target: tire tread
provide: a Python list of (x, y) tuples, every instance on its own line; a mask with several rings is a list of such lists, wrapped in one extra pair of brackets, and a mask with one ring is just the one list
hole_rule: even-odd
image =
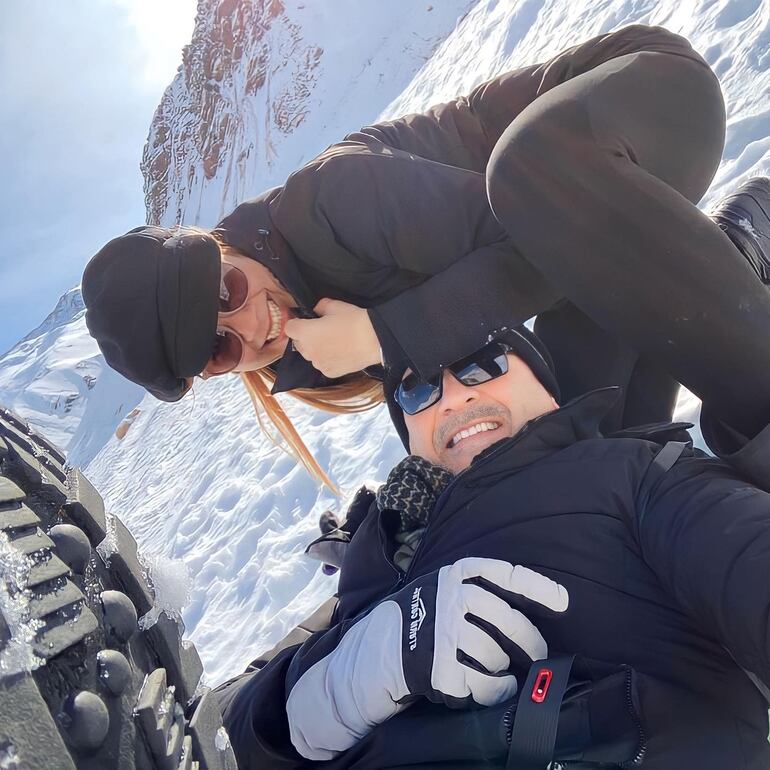
[[(203, 668), (195, 646), (184, 640), (182, 622), (161, 613), (156, 623), (145, 630), (129, 630), (126, 642), (105, 620), (108, 604), (101, 605), (103, 591), (125, 593), (121, 602), (139, 617), (152, 610), (155, 594), (146, 576), (135, 539), (121, 521), (106, 512), (102, 498), (80, 469), (67, 467), (64, 453), (36, 432), (27, 422), (0, 406), (0, 535), (28, 565), (23, 586), (16, 586), (17, 573), (5, 570), (0, 551), (0, 591), (10, 596), (26, 595), (26, 615), (38, 624), (30, 648), (44, 663), (31, 671), (0, 671), (0, 753), (22, 770), (237, 770), (234, 754), (229, 746), (215, 699), (201, 683)], [(81, 561), (71, 570), (48, 532), (61, 523), (82, 529), (75, 539), (81, 549)], [(3, 616), (0, 602), (0, 655), (12, 638), (12, 622)], [(123, 659), (108, 687), (104, 672)], [(109, 535), (113, 548), (104, 550), (104, 541)], [(83, 532), (92, 551), (86, 563), (87, 550)], [(98, 658), (101, 650), (115, 651)], [(105, 708), (110, 722), (105, 729)]]

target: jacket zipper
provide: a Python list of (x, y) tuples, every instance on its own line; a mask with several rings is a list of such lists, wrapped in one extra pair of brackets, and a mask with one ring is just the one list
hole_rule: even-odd
[(512, 740), (513, 725), (515, 716), (515, 712), (517, 708), (517, 704), (515, 704), (505, 711), (503, 717), (503, 723), (505, 730), (505, 738), (506, 744), (510, 747)]
[(626, 673), (626, 701), (627, 707), (636, 725), (639, 735), (639, 741), (637, 753), (635, 757), (620, 764), (619, 767), (624, 770), (639, 767), (643, 761), (647, 751), (647, 737), (638, 714), (634, 706), (632, 694), (633, 691), (632, 684), (633, 671), (629, 668)]
[(270, 234), (270, 230), (263, 228), (258, 228), (257, 232), (260, 238), (255, 244), (255, 250), (260, 251), (266, 249), (271, 260), (277, 260), (278, 258), (274, 253), (270, 244), (269, 236)]
[(382, 516), (383, 511), (379, 511), (377, 523), (378, 538), (383, 558), (390, 568), (395, 572), (398, 577), (396, 584), (388, 593), (391, 593), (400, 587), (403, 581), (404, 573), (395, 564), (388, 555), (388, 552), (383, 531)]

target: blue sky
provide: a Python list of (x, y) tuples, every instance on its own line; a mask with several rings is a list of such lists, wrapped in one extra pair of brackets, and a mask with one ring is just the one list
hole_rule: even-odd
[(6, 0), (0, 4), (0, 155), (4, 177), (0, 189), (0, 312), (0, 354), (41, 322), (64, 292), (79, 282), (83, 267), (92, 254), (107, 240), (145, 221), (144, 198), (139, 163), (154, 110), (180, 62), (182, 46), (191, 38), (196, 0)]

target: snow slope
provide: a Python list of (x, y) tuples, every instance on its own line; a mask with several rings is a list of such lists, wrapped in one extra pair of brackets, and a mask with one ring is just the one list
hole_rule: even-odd
[[(148, 181), (148, 202), (155, 217), (169, 223), (182, 213), (190, 223), (210, 224), (242, 195), (279, 181), (298, 163), (361, 124), (417, 110), (461, 92), (505, 69), (538, 61), (588, 37), (635, 22), (661, 24), (690, 38), (715, 68), (724, 86), (729, 116), (727, 144), (722, 165), (703, 206), (708, 206), (748, 175), (770, 172), (770, 0), (612, 0), (567, 2), (554, 0), (480, 0), (439, 4), (391, 3), (392, 16), (374, 2), (342, 2), (321, 8), (298, 2), (281, 4), (283, 32), (273, 29), (273, 52), (288, 44), (284, 32), (294, 25), (307, 47), (324, 48), (304, 97), (302, 121), (291, 132), (277, 131), (273, 102), (243, 108), (244, 90), (236, 61), (229, 76), (209, 85), (219, 94), (212, 104), (248, 114), (247, 123), (264, 144), (246, 145), (249, 132), (236, 125), (224, 131), (213, 176), (202, 172), (204, 157), (191, 139), (186, 151), (168, 160), (170, 176), (160, 188)], [(139, 405), (141, 412), (122, 441), (111, 437), (86, 472), (104, 494), (111, 510), (125, 520), (145, 550), (188, 565), (192, 581), (191, 601), (183, 613), (189, 635), (198, 645), (211, 684), (233, 674), (275, 641), (334, 590), (334, 579), (326, 577), (301, 552), (315, 535), (318, 516), (328, 507), (341, 512), (345, 505), (323, 490), (262, 436), (238, 379), (221, 378), (196, 385), (194, 395), (173, 406), (145, 397)], [(383, 480), (403, 452), (382, 408), (361, 416), (334, 417), (305, 409), (285, 400), (303, 437), (349, 498), (364, 478)], [(179, 77), (170, 88), (162, 120), (184, 119), (191, 102)], [(102, 414), (82, 418), (79, 436), (104, 435), (116, 403), (105, 391)], [(696, 415), (697, 401), (685, 393), (679, 412)], [(273, 69), (276, 87), (286, 83), (283, 58)], [(0, 401), (11, 392), (2, 373)], [(151, 148), (164, 143), (151, 135)], [(26, 354), (34, 361), (36, 348)]]

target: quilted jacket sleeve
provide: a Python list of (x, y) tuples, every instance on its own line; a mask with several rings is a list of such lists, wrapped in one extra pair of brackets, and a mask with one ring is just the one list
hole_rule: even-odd
[[(314, 634), (304, 643), (284, 649), (260, 670), (242, 675), (220, 686), (215, 692), (240, 770), (287, 770), (306, 766), (308, 760), (299, 754), (292, 742), (286, 703), (293, 688), (308, 669), (335, 650), (345, 632), (358, 620), (353, 619)], [(327, 693), (321, 691), (307, 692), (294, 707), (293, 719), (301, 721), (305, 719), (314, 724), (328, 720), (330, 729), (338, 727)]]
[(652, 490), (647, 501), (640, 503), (636, 524), (638, 537), (644, 558), (670, 593), (695, 622), (726, 647), (740, 666), (757, 676), (765, 685), (770, 686), (770, 588), (767, 577), (770, 573), (770, 495), (738, 477), (726, 463), (696, 454), (681, 458), (661, 479)]

